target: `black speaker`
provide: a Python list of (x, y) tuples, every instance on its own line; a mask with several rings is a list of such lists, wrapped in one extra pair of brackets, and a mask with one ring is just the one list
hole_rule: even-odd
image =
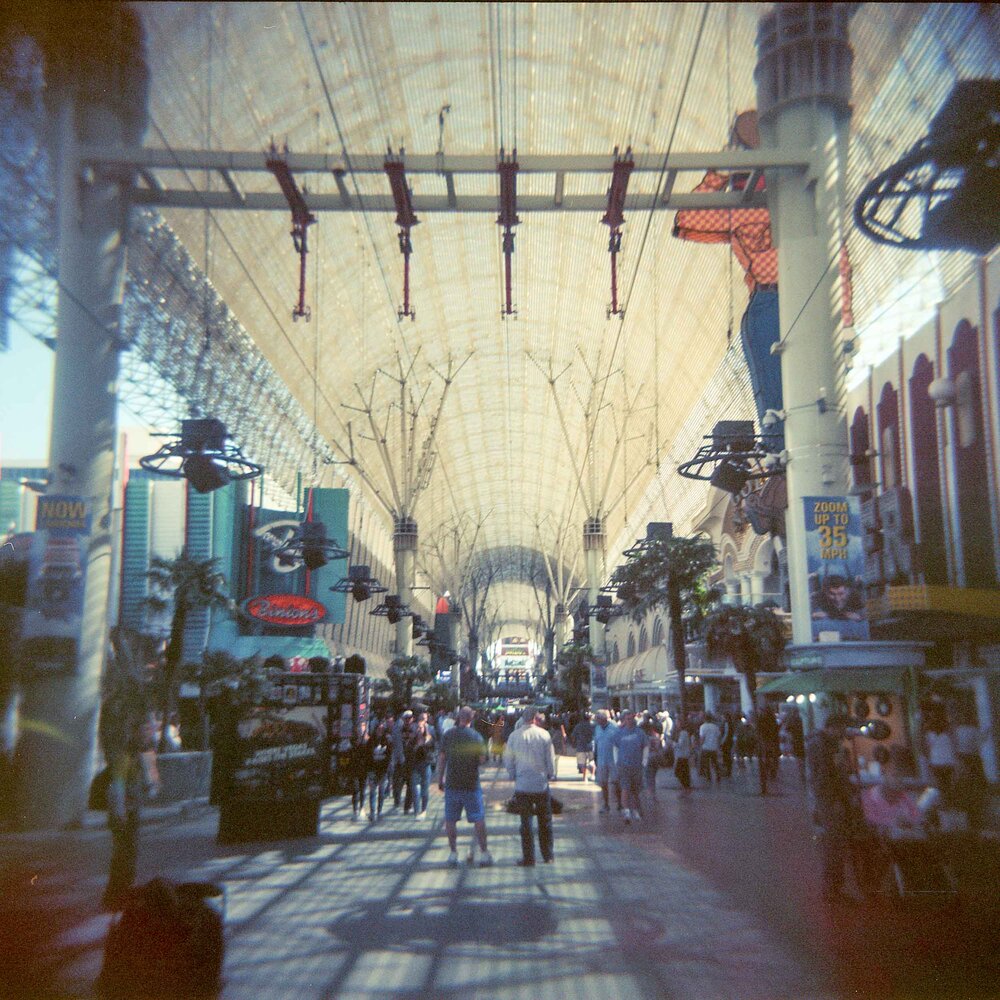
[(208, 493), (229, 484), (231, 477), (226, 466), (218, 463), (209, 455), (195, 454), (185, 459), (182, 466), (184, 475), (198, 493)]
[(730, 460), (726, 459), (719, 464), (713, 473), (710, 480), (711, 485), (736, 495), (743, 489), (749, 478), (748, 472)]
[(314, 571), (327, 564), (328, 560), (324, 550), (327, 542), (325, 525), (320, 521), (302, 522), (300, 527), (303, 550), (302, 555), (304, 564), (310, 571)]

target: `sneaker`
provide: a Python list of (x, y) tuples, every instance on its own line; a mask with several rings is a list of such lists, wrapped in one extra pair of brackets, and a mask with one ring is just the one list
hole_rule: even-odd
[(488, 850), (481, 853), (478, 863), (479, 867), (483, 868), (493, 866), (493, 859), (491, 854)]
[(624, 820), (627, 824), (631, 822), (632, 815), (630, 809), (623, 809), (623, 816)]
[(599, 815), (605, 815), (610, 814), (611, 809), (607, 806), (602, 806), (599, 811)]
[(458, 868), (459, 862), (457, 852), (453, 851), (449, 855), (447, 861), (448, 866), (454, 868)]

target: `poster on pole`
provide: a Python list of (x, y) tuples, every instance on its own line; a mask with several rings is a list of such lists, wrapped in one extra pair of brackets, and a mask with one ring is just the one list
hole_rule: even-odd
[(59, 669), (72, 666), (82, 625), (86, 571), (86, 555), (92, 520), (92, 504), (81, 496), (49, 495), (39, 499), (30, 555), (28, 595), (22, 630), (26, 654), (39, 669)]
[(607, 672), (607, 667), (601, 664), (590, 663), (590, 686), (591, 708), (595, 710), (609, 707)]
[(869, 638), (864, 582), (865, 560), (859, 498), (855, 496), (803, 497), (812, 638), (814, 642), (829, 641), (864, 640)]

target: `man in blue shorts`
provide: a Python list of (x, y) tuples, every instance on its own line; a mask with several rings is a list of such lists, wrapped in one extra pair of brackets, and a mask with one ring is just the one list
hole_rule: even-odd
[[(464, 808), (468, 821), (473, 823), (480, 853), (478, 863), (480, 867), (488, 867), (494, 863), (487, 846), (487, 833), (485, 821), (485, 809), (479, 776), (479, 766), (488, 759), (486, 744), (483, 739), (471, 726), (474, 716), (473, 709), (463, 706), (459, 712), (457, 724), (444, 734), (438, 762), (438, 785), (445, 795), (445, 825), (450, 851), (448, 864), (456, 867), (458, 863), (457, 844), (457, 824)], [(469, 858), (474, 863), (476, 859), (475, 844)]]

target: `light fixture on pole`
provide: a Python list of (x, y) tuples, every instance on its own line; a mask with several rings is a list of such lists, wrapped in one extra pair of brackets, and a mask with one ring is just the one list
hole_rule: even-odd
[(348, 576), (342, 579), (336, 584), (330, 587), (331, 591), (341, 593), (350, 593), (356, 602), (362, 602), (370, 598), (373, 594), (386, 593), (388, 589), (370, 574), (370, 566), (361, 564), (349, 567)]
[(224, 423), (212, 417), (182, 420), (180, 438), (164, 445), (154, 454), (140, 458), (140, 466), (146, 471), (173, 478), (186, 478), (199, 493), (207, 493), (233, 482), (255, 478), (261, 474), (263, 467), (245, 458), (237, 446), (227, 441), (228, 433)]
[(406, 604), (402, 603), (398, 594), (391, 594), (387, 593), (382, 602), (369, 613), (373, 616), (386, 617), (389, 623), (394, 625), (398, 623), (402, 617), (414, 614)]
[(332, 560), (346, 559), (349, 555), (348, 551), (340, 546), (336, 540), (327, 538), (325, 524), (320, 521), (306, 521), (301, 523), (288, 540), (275, 551), (274, 555), (292, 560), (301, 560), (309, 571), (317, 570)]

